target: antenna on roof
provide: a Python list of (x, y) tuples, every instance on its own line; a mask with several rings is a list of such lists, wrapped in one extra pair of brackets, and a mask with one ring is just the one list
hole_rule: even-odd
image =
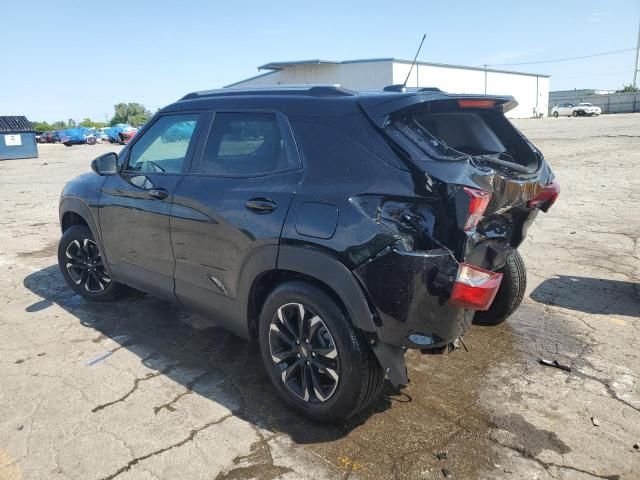
[(403, 89), (406, 89), (406, 85), (407, 83), (413, 68), (416, 63), (417, 59), (423, 44), (426, 38), (426, 32), (423, 36), (418, 49), (414, 58), (407, 76), (403, 84), (402, 83)]

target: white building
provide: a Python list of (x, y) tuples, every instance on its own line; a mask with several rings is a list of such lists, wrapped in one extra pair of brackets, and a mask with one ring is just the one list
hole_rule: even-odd
[[(511, 95), (519, 102), (518, 107), (507, 114), (511, 117), (524, 118), (540, 115), (546, 116), (548, 111), (549, 79), (547, 75), (424, 62), (417, 62), (410, 74), (407, 87), (437, 87), (446, 92), (480, 94)], [(310, 60), (286, 62), (272, 62), (257, 68), (268, 72), (225, 86), (227, 87), (242, 87), (260, 85), (293, 84), (339, 84), (346, 88), (354, 90), (380, 90), (385, 86), (403, 83), (410, 69), (411, 61), (391, 58), (342, 61)]]

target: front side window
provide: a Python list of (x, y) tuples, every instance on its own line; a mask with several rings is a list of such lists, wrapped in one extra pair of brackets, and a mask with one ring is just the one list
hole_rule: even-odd
[(201, 163), (197, 172), (215, 175), (257, 175), (287, 169), (290, 165), (290, 159), (275, 113), (235, 112), (215, 113), (213, 124), (207, 142)]
[(182, 173), (183, 164), (198, 121), (199, 114), (182, 114), (180, 115), (167, 115), (160, 118), (154, 123), (132, 147), (128, 165), (128, 171), (154, 173)]

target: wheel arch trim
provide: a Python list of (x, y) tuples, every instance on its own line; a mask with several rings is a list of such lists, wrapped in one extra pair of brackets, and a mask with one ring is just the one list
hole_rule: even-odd
[(107, 258), (98, 226), (92, 214), (90, 209), (84, 202), (77, 198), (73, 197), (68, 197), (61, 200), (59, 208), (59, 219), (61, 231), (64, 233), (63, 226), (63, 219), (66, 213), (73, 213), (79, 216), (84, 220), (91, 231), (95, 241), (98, 245), (101, 255), (105, 261), (104, 260), (105, 270), (111, 275)]
[(325, 253), (307, 248), (283, 245), (279, 250), (277, 269), (291, 271), (300, 273), (316, 279), (331, 288), (343, 303), (354, 325), (361, 330), (368, 332), (376, 332), (372, 313), (370, 309), (364, 293), (357, 280), (350, 270), (335, 258)]

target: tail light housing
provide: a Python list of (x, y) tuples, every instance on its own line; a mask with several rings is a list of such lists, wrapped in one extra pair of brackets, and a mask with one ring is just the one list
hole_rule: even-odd
[(543, 190), (539, 192), (536, 196), (530, 199), (527, 204), (528, 207), (534, 209), (539, 209), (545, 212), (554, 204), (557, 199), (560, 192), (560, 184), (555, 180), (547, 185), (543, 187)]
[(449, 303), (455, 305), (468, 309), (477, 310), (485, 310), (489, 309), (498, 291), (503, 275), (500, 273), (492, 272), (469, 264), (461, 263), (459, 267), (455, 283), (449, 299)]
[(486, 109), (495, 107), (496, 101), (492, 99), (458, 99), (458, 105), (460, 109), (470, 108), (474, 109), (478, 108), (482, 108)]
[(468, 216), (464, 227), (464, 231), (469, 231), (474, 229), (482, 218), (491, 198), (491, 193), (486, 191), (468, 187), (464, 187), (465, 193), (469, 196), (470, 200), (468, 210)]

